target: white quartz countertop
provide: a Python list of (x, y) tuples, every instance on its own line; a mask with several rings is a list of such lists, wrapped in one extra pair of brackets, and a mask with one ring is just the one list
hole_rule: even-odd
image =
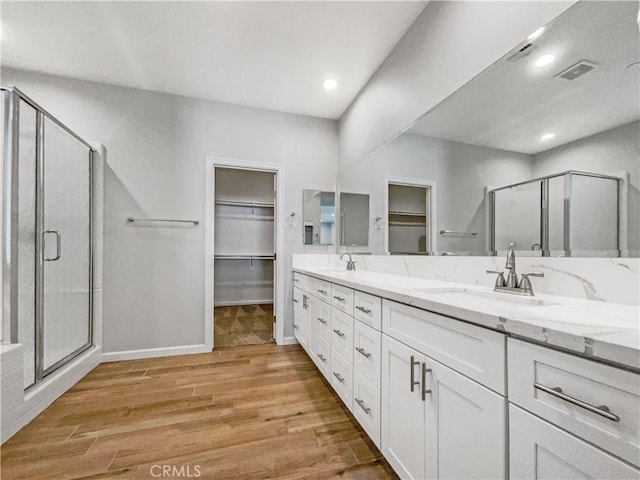
[(640, 312), (637, 306), (619, 304), (548, 295), (538, 295), (527, 297), (495, 292), (490, 288), (367, 271), (350, 271), (336, 269), (306, 268), (293, 268), (298, 272), (395, 301), (413, 306), (527, 339), (575, 352), (581, 355), (640, 370)]

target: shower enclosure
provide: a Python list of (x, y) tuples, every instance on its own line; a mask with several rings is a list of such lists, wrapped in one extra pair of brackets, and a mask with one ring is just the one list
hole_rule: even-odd
[(495, 255), (508, 249), (511, 243), (519, 251), (536, 251), (543, 256), (589, 256), (620, 257), (620, 178), (608, 175), (577, 171), (567, 171), (495, 189), (489, 191), (490, 221), (490, 251)]
[(2, 196), (3, 204), (3, 313), (2, 342), (23, 344), (24, 389), (30, 388), (92, 346), (92, 167), (94, 151), (92, 147), (19, 90), (12, 87), (0, 87), (2, 95), (1, 103), (3, 168)]

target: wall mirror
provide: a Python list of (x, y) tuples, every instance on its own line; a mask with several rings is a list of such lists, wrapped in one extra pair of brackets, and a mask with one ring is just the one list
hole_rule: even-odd
[(368, 246), (369, 234), (369, 195), (367, 194), (340, 192), (340, 246), (363, 247)]
[(335, 244), (336, 222), (335, 193), (326, 191), (305, 189), (303, 192), (303, 243), (306, 245), (331, 245)]
[(383, 232), (371, 229), (368, 246), (372, 253), (390, 253), (391, 218), (387, 201), (388, 177), (401, 177), (432, 185), (437, 193), (425, 214), (437, 223), (427, 253), (437, 255), (502, 255), (511, 241), (522, 254), (540, 256), (640, 256), (640, 92), (640, 41), (637, 22), (638, 3), (625, 1), (597, 2), (581, 1), (513, 48), (506, 55), (407, 128), (402, 133), (339, 175), (340, 190), (366, 192), (370, 194), (371, 216), (387, 219)]

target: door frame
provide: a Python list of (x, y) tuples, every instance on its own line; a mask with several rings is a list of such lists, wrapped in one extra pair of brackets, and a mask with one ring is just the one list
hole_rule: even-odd
[(384, 220), (386, 225), (384, 237), (384, 251), (386, 255), (390, 255), (389, 248), (389, 230), (388, 226), (389, 206), (389, 184), (418, 187), (426, 188), (428, 196), (427, 201), (427, 211), (429, 222), (427, 229), (430, 237), (429, 248), (426, 254), (437, 251), (437, 188), (436, 181), (432, 180), (415, 179), (398, 177), (393, 177), (385, 176), (384, 193)]
[(206, 156), (205, 193), (205, 245), (204, 249), (205, 259), (205, 294), (204, 317), (205, 347), (214, 350), (214, 287), (215, 215), (215, 167), (231, 168), (275, 173), (276, 178), (276, 204), (274, 210), (274, 230), (275, 238), (274, 247), (276, 258), (274, 264), (275, 340), (278, 345), (284, 344), (284, 254), (284, 200), (284, 170), (281, 165), (262, 163), (222, 157)]

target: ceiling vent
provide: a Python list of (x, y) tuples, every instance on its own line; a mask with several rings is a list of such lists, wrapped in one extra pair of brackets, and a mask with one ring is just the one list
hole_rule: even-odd
[(589, 72), (598, 66), (596, 63), (586, 60), (581, 60), (563, 71), (555, 75), (555, 77), (562, 78), (568, 80), (574, 80), (583, 75)]
[(532, 51), (536, 49), (537, 47), (531, 43), (527, 43), (507, 59), (510, 62), (514, 63), (529, 55)]

